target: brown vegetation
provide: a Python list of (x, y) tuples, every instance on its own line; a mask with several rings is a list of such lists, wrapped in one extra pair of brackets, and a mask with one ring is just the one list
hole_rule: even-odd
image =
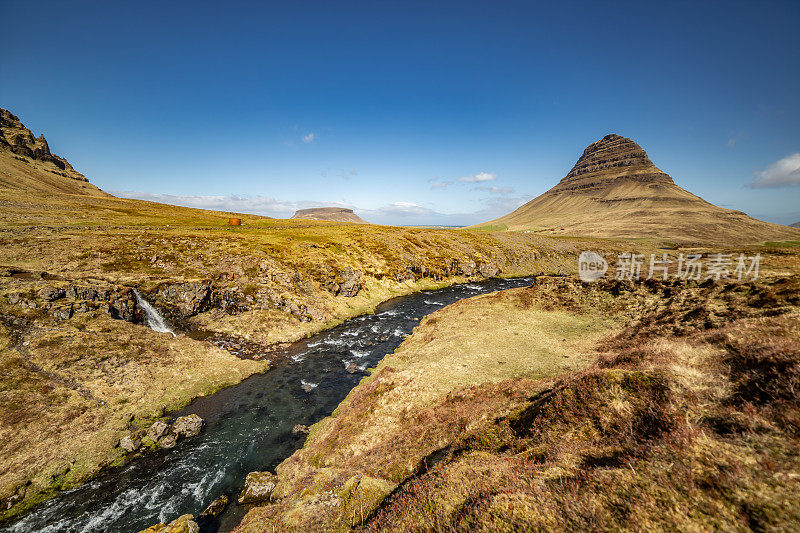
[[(679, 530), (790, 530), (800, 522), (800, 484), (798, 367), (800, 359), (799, 277), (792, 277), (748, 283), (652, 283), (636, 285), (614, 281), (585, 285), (562, 279), (548, 279), (532, 287), (462, 302), (433, 316), (366, 381), (357, 387), (332, 418), (314, 427), (305, 448), (278, 468), (281, 490), (270, 505), (251, 510), (239, 530), (255, 532), (258, 528), (396, 531)], [(430, 350), (459, 307), (480, 317), (498, 306), (510, 305), (520, 314), (546, 306), (571, 308), (575, 320), (597, 308), (627, 326), (594, 344), (601, 353), (590, 367), (563, 375), (556, 381), (514, 377), (494, 382), (483, 367), (471, 368), (476, 384), (457, 387), (439, 397), (406, 403), (399, 414), (386, 409), (398, 402), (396, 389), (436, 390), (436, 372), (427, 373)], [(374, 490), (362, 500), (340, 489), (353, 479), (369, 479)], [(414, 387), (394, 365), (416, 369)], [(461, 331), (466, 341), (490, 331), (482, 327), (477, 333)], [(517, 336), (506, 336), (507, 350), (518, 343)], [(413, 421), (399, 431), (392, 429), (406, 419)], [(507, 357), (502, 351), (493, 356), (496, 364)], [(460, 353), (449, 361), (456, 367), (464, 355)], [(529, 363), (539, 360), (532, 352)]]

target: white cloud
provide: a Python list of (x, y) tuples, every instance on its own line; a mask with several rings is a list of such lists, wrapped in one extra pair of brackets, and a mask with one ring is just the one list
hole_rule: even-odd
[(317, 137), (315, 133), (311, 132), (302, 137), (303, 142), (306, 143), (312, 143)]
[(755, 173), (757, 178), (749, 184), (753, 188), (772, 188), (792, 186), (800, 186), (800, 151), (785, 157), (770, 165), (766, 169)]
[(496, 173), (481, 172), (474, 175), (458, 178), (458, 181), (469, 183), (484, 182), (496, 180), (498, 177)]
[(430, 187), (432, 189), (444, 189), (448, 187), (449, 183), (445, 181), (441, 181), (437, 180), (438, 181), (432, 181)]

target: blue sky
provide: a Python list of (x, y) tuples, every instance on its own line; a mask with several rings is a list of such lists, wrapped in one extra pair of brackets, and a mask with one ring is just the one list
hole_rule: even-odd
[(8, 108), (97, 185), (114, 193), (183, 204), (287, 216), (296, 208), (318, 205), (348, 205), (370, 221), (397, 224), (468, 224), (502, 215), (559, 182), (588, 144), (612, 132), (635, 139), (678, 184), (712, 202), (781, 224), (800, 221), (800, 2), (671, 2), (667, 3), (529, 2), (137, 2), (127, 6), (114, 2), (1, 2), (0, 6), (4, 37), (0, 53), (0, 107)]

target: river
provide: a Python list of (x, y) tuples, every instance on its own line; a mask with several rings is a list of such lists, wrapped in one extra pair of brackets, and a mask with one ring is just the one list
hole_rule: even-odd
[(205, 429), (199, 436), (181, 441), (172, 449), (153, 452), (115, 469), (76, 489), (64, 492), (0, 528), (2, 533), (57, 532), (136, 532), (158, 522), (166, 523), (183, 514), (197, 514), (221, 494), (230, 494), (232, 502), (218, 520), (202, 524), (202, 532), (231, 531), (247, 510), (235, 503), (247, 473), (256, 470), (271, 470), (303, 445), (305, 435), (292, 432), (296, 424), (310, 425), (329, 415), (359, 381), (387, 354), (393, 352), (425, 315), (461, 299), (494, 291), (530, 285), (531, 277), (506, 280), (494, 279), (412, 294), (381, 303), (374, 314), (361, 316), (291, 346), (286, 357), (276, 362), (269, 371), (251, 377), (236, 385), (195, 401), (174, 416), (196, 413), (205, 420)]

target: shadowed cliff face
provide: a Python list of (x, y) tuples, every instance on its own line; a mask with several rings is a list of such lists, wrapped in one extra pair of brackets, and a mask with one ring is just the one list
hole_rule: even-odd
[(0, 148), (8, 150), (15, 154), (39, 161), (50, 163), (62, 171), (61, 175), (81, 181), (89, 181), (84, 175), (74, 170), (70, 163), (63, 158), (51, 153), (47, 142), (43, 134), (36, 138), (29, 129), (24, 126), (19, 119), (8, 110), (0, 109)]
[(44, 136), (35, 137), (31, 131), (23, 125), (19, 118), (6, 109), (0, 109), (0, 190), (5, 189), (30, 192), (61, 193), (97, 196), (109, 196), (90, 183), (84, 175), (74, 169), (66, 159), (52, 153)]

